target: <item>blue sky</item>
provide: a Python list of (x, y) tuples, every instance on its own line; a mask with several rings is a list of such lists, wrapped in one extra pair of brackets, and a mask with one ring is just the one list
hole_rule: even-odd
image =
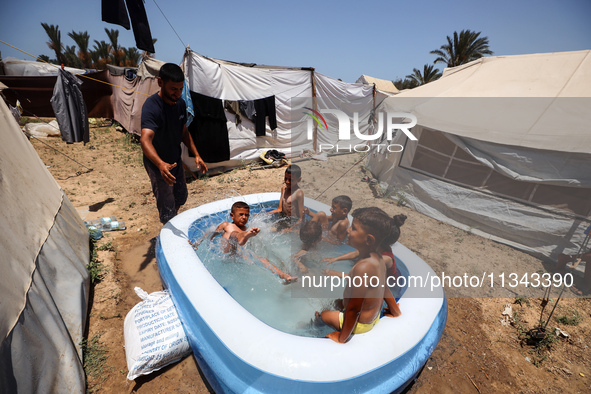
[[(478, 31), (489, 38), (489, 44), (495, 55), (506, 55), (591, 49), (591, 0), (499, 0), (487, 2), (475, 0), (444, 1), (436, 0), (392, 1), (313, 1), (303, 0), (296, 3), (264, 0), (241, 1), (155, 0), (144, 0), (152, 34), (157, 40), (155, 58), (180, 64), (185, 46), (177, 36), (194, 51), (206, 56), (233, 61), (285, 66), (312, 67), (322, 74), (352, 83), (362, 74), (388, 80), (402, 78), (436, 59), (429, 52), (446, 43), (446, 36), (463, 29)], [(30, 0), (2, 6), (0, 17), (0, 39), (33, 55), (55, 56), (45, 43), (49, 40), (40, 22), (59, 26), (64, 45), (75, 45), (66, 33), (88, 31), (92, 40), (109, 41), (104, 29), (118, 29), (120, 45), (127, 47), (135, 46), (133, 31), (101, 21), (101, 0)], [(33, 61), (29, 56), (0, 43), (0, 54)], [(163, 13), (175, 29), (169, 25)]]

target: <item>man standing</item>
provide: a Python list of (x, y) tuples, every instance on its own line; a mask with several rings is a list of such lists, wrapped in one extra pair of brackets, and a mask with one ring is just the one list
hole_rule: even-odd
[(177, 214), (178, 210), (187, 201), (188, 193), (181, 157), (181, 142), (183, 142), (194, 155), (197, 169), (203, 173), (208, 169), (199, 155), (186, 125), (186, 104), (181, 97), (184, 84), (184, 75), (182, 70), (178, 65), (171, 63), (165, 63), (160, 70), (158, 80), (160, 91), (149, 97), (143, 105), (141, 119), (141, 136), (140, 141), (143, 152), (143, 162), (151, 182), (152, 188), (157, 204), (160, 221), (164, 224)]

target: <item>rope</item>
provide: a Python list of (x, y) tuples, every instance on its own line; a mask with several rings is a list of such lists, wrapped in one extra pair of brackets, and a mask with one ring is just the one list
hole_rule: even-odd
[(159, 6), (156, 2), (157, 1), (153, 0), (155, 4), (165, 19), (168, 23), (171, 28), (179, 39), (183, 46), (183, 48), (187, 48), (185, 44), (177, 32), (169, 21), (168, 19)]
[[(101, 83), (114, 87), (120, 88), (126, 90), (149, 97), (148, 94), (142, 92), (136, 91), (132, 89), (117, 85), (104, 81), (99, 80), (88, 76), (83, 74), (76, 74), (76, 76), (81, 77)], [(10, 47), (19, 51), (36, 59), (39, 61), (47, 64), (58, 69), (61, 67), (51, 63), (50, 63), (29, 53), (16, 47), (9, 44), (4, 41), (0, 40), (0, 42)]]
[(317, 201), (320, 196), (321, 196), (329, 189), (335, 184), (342, 178), (352, 169), (367, 157), (368, 154), (365, 154), (360, 160), (355, 163), (346, 171), (339, 177), (329, 186), (323, 191), (315, 198)]

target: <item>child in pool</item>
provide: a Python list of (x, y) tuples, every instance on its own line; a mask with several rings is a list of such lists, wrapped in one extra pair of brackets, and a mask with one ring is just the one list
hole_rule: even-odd
[[(388, 277), (397, 277), (396, 261), (390, 246), (397, 242), (400, 236), (400, 227), (405, 223), (406, 215), (400, 214), (390, 218), (391, 222), (390, 231), (376, 250), (380, 253), (386, 264)], [(387, 305), (387, 309), (384, 315), (390, 317), (396, 317), (402, 315), (399, 306), (392, 294), (390, 289), (386, 285), (386, 291), (384, 299)], [(346, 260), (356, 260), (360, 253), (356, 250), (337, 257), (331, 258), (326, 258), (321, 260), (329, 265), (337, 261)], [(389, 217), (384, 211), (376, 207), (369, 207), (356, 209), (351, 216), (355, 217), (367, 210), (382, 214)], [(323, 272), (328, 275), (332, 275), (341, 276), (342, 273), (328, 269)]]
[[(224, 253), (237, 253), (237, 247), (243, 245), (251, 238), (255, 236), (260, 232), (260, 228), (256, 227), (249, 229), (246, 227), (250, 214), (250, 209), (248, 204), (239, 200), (232, 205), (230, 215), (232, 222), (223, 222), (217, 227), (210, 239), (212, 239), (221, 234), (225, 240)], [(263, 266), (281, 278), (286, 284), (297, 280), (297, 278), (287, 274), (274, 265), (265, 257), (255, 256), (262, 262)], [(199, 245), (195, 243), (193, 245), (196, 249)]]
[(301, 250), (295, 254), (294, 253), (293, 259), (296, 264), (301, 272), (304, 273), (308, 272), (308, 267), (302, 263), (301, 258), (306, 254), (316, 245), (321, 241), (322, 237), (322, 228), (320, 224), (316, 221), (307, 221), (302, 224), (300, 228), (300, 232), (299, 236), (303, 244)]
[(350, 280), (345, 289), (343, 296), (343, 312), (336, 310), (326, 310), (318, 315), (325, 323), (338, 330), (327, 335), (327, 337), (339, 343), (345, 343), (351, 338), (352, 334), (364, 333), (370, 331), (379, 320), (386, 289), (386, 268), (384, 260), (377, 252), (378, 245), (382, 244), (384, 237), (390, 232), (391, 222), (386, 215), (370, 210), (365, 210), (354, 217), (352, 224), (348, 231), (347, 243), (359, 252), (358, 260), (349, 272)]
[(284, 230), (283, 229), (295, 227), (301, 223), (303, 217), (304, 203), (304, 194), (298, 184), (301, 180), (301, 168), (295, 164), (290, 164), (285, 171), (284, 180), (285, 185), (282, 188), (278, 207), (268, 213), (271, 214), (279, 213), (281, 216), (280, 222), (278, 224), (278, 229)]
[(312, 217), (312, 219), (310, 220), (319, 222), (324, 230), (328, 230), (328, 236), (325, 240), (329, 242), (339, 244), (344, 242), (347, 235), (347, 231), (349, 224), (348, 214), (352, 207), (352, 200), (347, 195), (341, 195), (336, 197), (332, 200), (330, 212), (332, 214), (328, 217), (325, 212), (321, 211), (315, 213), (310, 211), (308, 208), (304, 208), (304, 213)]

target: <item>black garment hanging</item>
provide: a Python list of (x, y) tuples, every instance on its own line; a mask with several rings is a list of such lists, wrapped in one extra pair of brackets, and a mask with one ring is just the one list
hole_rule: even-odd
[(223, 104), (222, 100), (210, 97), (190, 91), (194, 109), (195, 116), (188, 128), (192, 137), (199, 154), (205, 162), (214, 163), (229, 160), (230, 156), (229, 138)]
[(125, 3), (125, 0), (101, 0), (101, 7), (102, 21), (109, 23), (116, 24), (121, 26), (128, 30), (131, 28), (127, 11)]
[(254, 100), (255, 116), (254, 122), (255, 124), (255, 130), (256, 136), (265, 136), (266, 132), (266, 117), (269, 116), (269, 126), (272, 131), (277, 128), (276, 114), (275, 99), (275, 95), (261, 99)]
[(101, 0), (102, 18), (103, 21), (120, 25), (129, 30), (129, 19), (130, 17), (137, 48), (151, 53), (155, 53), (153, 42), (145, 8), (142, 0), (126, 0), (127, 8), (129, 12), (129, 18), (123, 3), (125, 0)]

